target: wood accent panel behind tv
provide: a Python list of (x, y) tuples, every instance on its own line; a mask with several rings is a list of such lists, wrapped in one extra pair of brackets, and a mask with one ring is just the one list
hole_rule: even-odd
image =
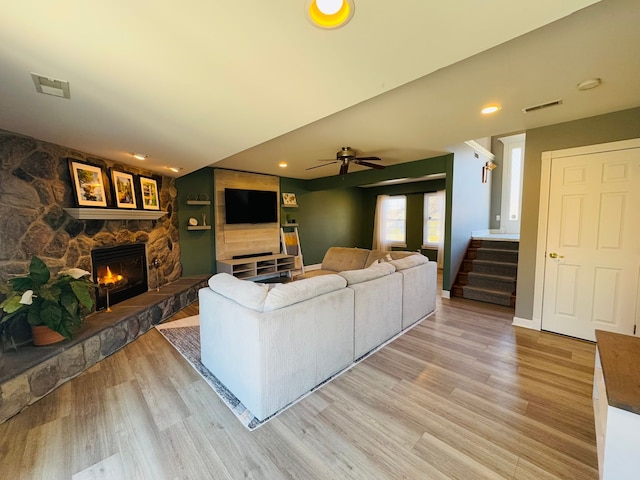
[(276, 176), (220, 169), (214, 169), (214, 197), (216, 248), (216, 259), (221, 260), (230, 259), (237, 255), (248, 255), (258, 253), (268, 252), (275, 254), (280, 252), (280, 236), (279, 232), (280, 220), (279, 216), (280, 208), (278, 208), (278, 221), (273, 223), (257, 224), (253, 225), (247, 224), (229, 225), (225, 223), (225, 200), (224, 189), (229, 188), (277, 191), (278, 204), (280, 197), (280, 179)]

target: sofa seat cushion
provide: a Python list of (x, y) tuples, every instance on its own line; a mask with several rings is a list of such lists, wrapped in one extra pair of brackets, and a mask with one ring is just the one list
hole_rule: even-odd
[(263, 311), (264, 304), (269, 290), (269, 285), (251, 282), (239, 279), (227, 273), (219, 273), (211, 277), (208, 282), (210, 288), (217, 293), (245, 307), (259, 312)]
[(344, 278), (336, 274), (323, 275), (278, 285), (269, 291), (264, 302), (264, 312), (272, 311), (307, 300), (311, 298), (335, 291), (346, 287), (347, 282)]
[(370, 252), (370, 250), (366, 249), (343, 247), (330, 247), (327, 251), (323, 259), (322, 266), (322, 270), (331, 270), (335, 272), (339, 272), (348, 270), (352, 270), (365, 268), (365, 265)]
[(398, 271), (424, 264), (429, 262), (428, 258), (420, 254), (416, 253), (415, 254), (409, 255), (403, 258), (395, 259), (390, 262)]
[(392, 274), (396, 271), (394, 266), (389, 263), (378, 263), (380, 264), (375, 264), (367, 268), (347, 271), (340, 272), (339, 275), (343, 277), (347, 281), (347, 285), (352, 285), (368, 281)]

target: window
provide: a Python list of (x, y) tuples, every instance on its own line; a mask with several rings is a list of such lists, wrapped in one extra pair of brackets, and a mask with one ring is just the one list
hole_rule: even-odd
[(433, 192), (424, 194), (424, 207), (423, 230), (423, 246), (428, 247), (436, 247), (440, 245), (442, 241), (444, 214), (443, 196), (437, 192)]
[(406, 196), (403, 195), (387, 197), (383, 203), (385, 212), (384, 217), (384, 237), (387, 243), (391, 245), (404, 246), (406, 243)]

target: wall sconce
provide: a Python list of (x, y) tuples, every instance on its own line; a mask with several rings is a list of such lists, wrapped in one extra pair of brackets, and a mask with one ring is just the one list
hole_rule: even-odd
[(487, 161), (483, 167), (482, 168), (482, 183), (487, 183), (488, 179), (488, 173), (498, 167), (497, 166), (493, 161)]

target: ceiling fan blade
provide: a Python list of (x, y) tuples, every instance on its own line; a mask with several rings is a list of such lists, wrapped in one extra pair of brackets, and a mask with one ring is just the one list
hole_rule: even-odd
[(340, 170), (339, 175), (343, 175), (347, 174), (349, 162), (343, 162), (340, 168)]
[(378, 157), (372, 156), (368, 157), (355, 157), (355, 160), (376, 161), (381, 161), (382, 159)]
[(357, 159), (353, 161), (360, 165), (361, 165), (376, 169), (383, 169), (386, 167), (385, 166), (377, 164), (371, 163)]
[(332, 164), (337, 163), (337, 161), (331, 161), (333, 162), (329, 162), (322, 165), (313, 166), (313, 167), (306, 168), (306, 170), (309, 170), (321, 167)]

